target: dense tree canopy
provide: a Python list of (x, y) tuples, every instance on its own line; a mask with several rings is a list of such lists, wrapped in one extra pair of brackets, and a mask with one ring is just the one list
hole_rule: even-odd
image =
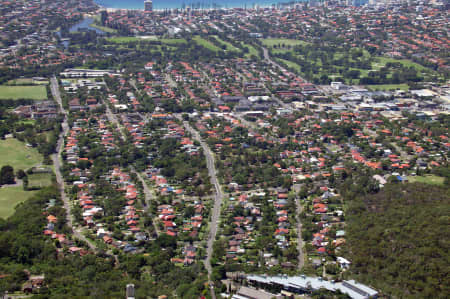
[(358, 275), (360, 280), (370, 284), (397, 298), (444, 298), (448, 296), (450, 283), (448, 274), (449, 230), (450, 200), (448, 187), (440, 187), (415, 183), (416, 184), (392, 184), (387, 186), (379, 193), (358, 198), (351, 202), (348, 213), (348, 250), (351, 258), (353, 272)]

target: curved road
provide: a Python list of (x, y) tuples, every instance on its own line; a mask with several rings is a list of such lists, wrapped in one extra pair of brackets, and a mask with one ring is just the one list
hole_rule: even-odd
[[(153, 195), (151, 191), (145, 181), (142, 177), (140, 173), (136, 171), (134, 167), (130, 165), (131, 172), (134, 173), (142, 184), (144, 192), (145, 204), (144, 210), (146, 214), (150, 205), (150, 201), (153, 200)], [(108, 120), (116, 125), (120, 133), (120, 136), (123, 141), (126, 141), (126, 137), (124, 133), (124, 129), (122, 125), (119, 121), (116, 116), (111, 110), (108, 104), (109, 103), (104, 102), (104, 103), (106, 107), (106, 113)], [(160, 231), (156, 223), (153, 224), (155, 231), (158, 237), (160, 235)]]
[[(208, 145), (202, 140), (198, 132), (190, 126), (188, 122), (184, 121), (183, 123), (185, 128), (192, 134), (193, 138), (200, 142), (206, 157), (207, 163), (208, 172), (210, 177), (211, 182), (214, 186), (216, 191), (214, 205), (212, 212), (210, 227), (210, 232), (208, 236), (207, 247), (207, 257), (205, 263), (206, 269), (208, 270), (209, 276), (211, 276), (212, 270), (211, 264), (211, 260), (213, 249), (213, 244), (216, 237), (218, 224), (220, 216), (220, 211), (223, 199), (223, 193), (220, 185), (217, 178), (217, 172), (215, 166), (215, 160), (213, 154), (210, 149)], [(214, 299), (215, 297), (214, 290), (211, 284), (211, 292)]]
[[(154, 197), (152, 191), (149, 189), (147, 184), (139, 172), (137, 172), (133, 166), (129, 167), (131, 168), (132, 172), (136, 174), (138, 179), (141, 183), (143, 187), (145, 201), (145, 205), (144, 210), (145, 214), (149, 216), (148, 211), (150, 205), (150, 201), (154, 199)], [(153, 227), (155, 228), (156, 235), (159, 236), (161, 232), (160, 231), (158, 227), (157, 223), (153, 223)]]
[(67, 119), (67, 112), (63, 107), (58, 84), (57, 80), (55, 76), (53, 76), (50, 81), (51, 81), (51, 91), (54, 98), (60, 107), (60, 112), (64, 115), (64, 119), (62, 125), (62, 131), (59, 136), (57, 144), (57, 153), (53, 154), (51, 158), (52, 158), (54, 166), (56, 178), (58, 186), (64, 205), (66, 212), (66, 218), (67, 224), (71, 229), (75, 238), (84, 242), (88, 245), (90, 249), (96, 252), (98, 251), (96, 246), (83, 235), (80, 228), (74, 227), (73, 220), (73, 216), (71, 212), (71, 206), (69, 200), (66, 195), (65, 190), (65, 183), (60, 170), (62, 165), (61, 156), (63, 150), (64, 140), (64, 136), (66, 136), (69, 130)]

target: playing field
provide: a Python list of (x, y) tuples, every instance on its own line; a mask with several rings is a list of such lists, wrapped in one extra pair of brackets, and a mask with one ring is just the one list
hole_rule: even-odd
[(18, 186), (19, 187), (6, 187), (0, 188), (0, 218), (6, 218), (10, 216), (14, 213), (14, 207), (19, 203), (23, 202), (33, 196), (37, 191), (24, 191), (22, 187)]
[(31, 188), (42, 188), (48, 186), (50, 186), (52, 184), (51, 175), (50, 173), (33, 173), (35, 174), (28, 175), (28, 187)]
[(434, 185), (443, 185), (445, 179), (442, 177), (437, 176), (433, 175), (427, 175), (425, 176), (408, 176), (408, 181), (411, 182), (417, 182)]
[(25, 143), (13, 138), (11, 138), (4, 140), (0, 140), (0, 167), (5, 165), (9, 165), (13, 167), (15, 172), (19, 169), (25, 170), (38, 164), (42, 162), (43, 158), (36, 148), (27, 147)]
[(49, 83), (50, 82), (46, 80), (40, 81), (36, 81), (31, 78), (18, 78), (20, 79), (16, 79), (8, 81), (7, 84), (10, 85), (48, 85)]
[(42, 100), (47, 99), (47, 94), (45, 86), (12, 86), (0, 85), (0, 99), (23, 99)]

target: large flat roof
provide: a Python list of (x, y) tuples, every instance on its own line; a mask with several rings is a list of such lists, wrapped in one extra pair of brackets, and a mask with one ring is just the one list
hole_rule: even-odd
[(274, 276), (248, 275), (247, 280), (268, 284), (276, 284), (281, 285), (287, 288), (299, 288), (305, 290), (311, 289), (312, 290), (317, 290), (323, 288), (332, 291), (340, 290), (343, 294), (344, 292), (354, 299), (363, 299), (372, 297), (378, 295), (377, 291), (368, 287), (353, 280), (335, 283), (335, 282), (323, 280), (324, 279), (318, 277), (296, 276), (292, 277), (286, 276)]

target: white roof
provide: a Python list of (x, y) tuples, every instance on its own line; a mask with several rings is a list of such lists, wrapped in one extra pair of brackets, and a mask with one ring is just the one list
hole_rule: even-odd
[(436, 94), (432, 91), (427, 89), (424, 89), (420, 90), (413, 90), (409, 91), (412, 92), (410, 93), (416, 95), (420, 97), (430, 97), (435, 95)]
[[(270, 277), (255, 275), (248, 275), (246, 279), (262, 283), (272, 284), (273, 283), (284, 286), (289, 287), (304, 289), (305, 290), (309, 288), (313, 290), (317, 290), (323, 288), (332, 291), (340, 290), (342, 292), (347, 294), (353, 299), (364, 299), (368, 298), (377, 294), (378, 292), (364, 285), (357, 283), (353, 280), (336, 283), (329, 281), (324, 280), (321, 278), (316, 277), (296, 276), (292, 277), (284, 276), (276, 276)], [(370, 295), (368, 296), (364, 295), (361, 293), (366, 293)], [(355, 291), (356, 288), (362, 292)]]
[(343, 264), (350, 264), (352, 263), (348, 260), (342, 257), (337, 257), (337, 259), (338, 263)]

